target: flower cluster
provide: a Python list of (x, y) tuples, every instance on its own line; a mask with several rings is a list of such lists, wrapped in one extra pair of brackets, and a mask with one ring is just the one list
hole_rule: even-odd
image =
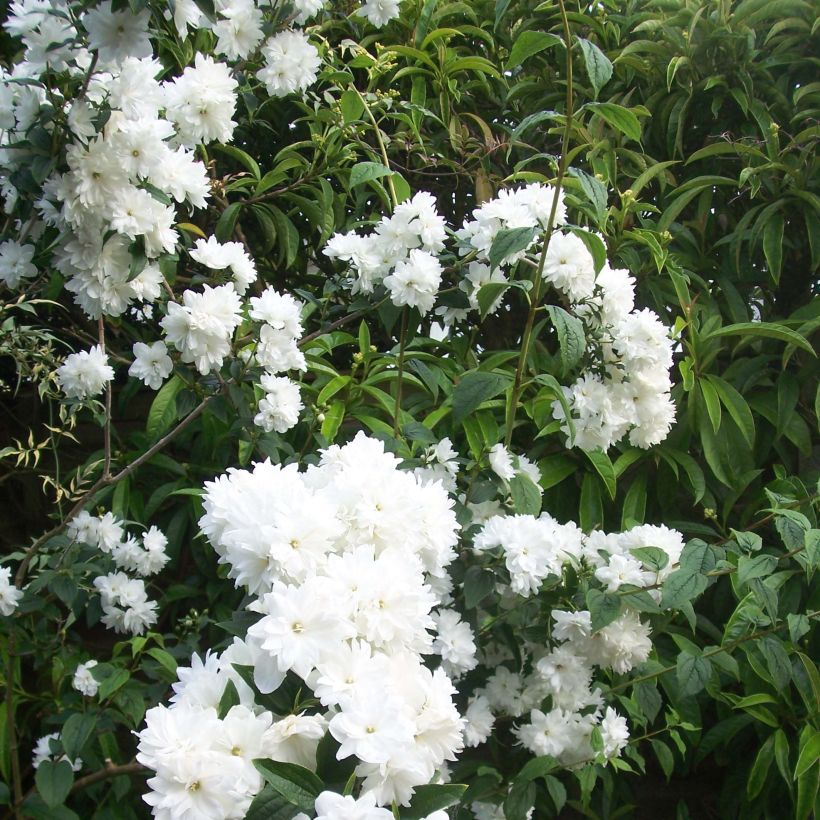
[(382, 218), (372, 233), (364, 236), (351, 232), (332, 236), (323, 252), (328, 256), (346, 261), (354, 270), (356, 277), (352, 284), (352, 292), (372, 293), (376, 284), (383, 281), (395, 305), (416, 307), (423, 315), (432, 309), (441, 282), (442, 268), (437, 256), (443, 249), (446, 235), (444, 219), (438, 213), (433, 195), (420, 191), (412, 199), (397, 205), (392, 216)]
[[(316, 745), (327, 732), (338, 742), (338, 759), (353, 757), (368, 805), (407, 804), (416, 786), (430, 782), (436, 772), (462, 749), (462, 720), (454, 704), (455, 689), (447, 672), (457, 675), (476, 666), (475, 646), (470, 627), (441, 605), (451, 586), (446, 567), (453, 560), (458, 528), (451, 502), (441, 484), (398, 469), (399, 461), (378, 442), (360, 434), (350, 444), (325, 449), (319, 464), (300, 473), (296, 464), (285, 467), (264, 462), (249, 470), (233, 470), (207, 485), (200, 526), (234, 580), (257, 598), (248, 607), (259, 619), (221, 655), (194, 660), (190, 669), (181, 671), (171, 708), (158, 707), (147, 714), (147, 728), (140, 734), (140, 760), (157, 772), (147, 799), (159, 817), (172, 806), (182, 809), (186, 783), (201, 783), (189, 800), (224, 799), (224, 812), (209, 816), (234, 818), (237, 805), (246, 807), (262, 785), (250, 760), (263, 756), (314, 768)], [(278, 716), (263, 708), (262, 695), (278, 690), (288, 674), (295, 674), (310, 688), (321, 709)], [(217, 710), (229, 680), (237, 690), (239, 703), (220, 720)], [(432, 671), (421, 661), (425, 655), (440, 654), (443, 665)], [(235, 746), (242, 750), (231, 763), (221, 761)], [(239, 666), (251, 668), (250, 680), (238, 673)]]
[[(632, 609), (623, 607), (618, 617), (593, 632), (591, 611), (553, 610), (551, 640), (546, 646), (524, 642), (520, 649), (519, 673), (503, 664), (513, 656), (507, 651), (491, 645), (482, 649), (483, 666), (495, 669), (482, 687), (474, 691), (466, 712), (465, 742), (477, 746), (489, 736), (496, 714), (517, 718), (529, 713), (529, 720), (513, 730), (520, 743), (535, 755), (550, 755), (567, 767), (594, 760), (593, 733), (599, 733), (605, 758), (615, 756), (625, 747), (629, 734), (625, 719), (604, 703), (602, 692), (594, 683), (595, 668), (623, 674), (647, 659), (651, 650), (650, 629)], [(574, 523), (560, 524), (546, 513), (537, 518), (528, 515), (496, 516), (487, 521), (473, 541), (477, 554), (498, 553), (503, 559), (512, 592), (525, 598), (537, 593), (551, 576), (558, 583), (567, 565), (578, 571), (593, 569), (595, 577), (607, 591), (652, 587), (649, 594), (657, 595), (656, 588), (680, 558), (684, 544), (680, 533), (662, 526), (642, 525), (623, 533), (593, 533), (585, 536)]]
[(268, 287), (260, 296), (251, 298), (250, 318), (262, 323), (259, 332), (258, 341), (253, 352), (253, 358), (265, 371), (259, 380), (264, 396), (260, 399), (254, 423), (268, 432), (275, 430), (281, 434), (295, 425), (303, 406), (298, 384), (287, 377), (276, 375), (289, 370), (306, 370), (306, 361), (298, 346), (298, 341), (303, 334), (301, 319), (302, 303), (287, 294), (282, 294)]
[[(563, 406), (557, 400), (553, 406), (553, 416), (562, 421), (562, 429), (571, 442), (585, 450), (606, 449), (628, 434), (630, 443), (645, 449), (664, 440), (675, 418), (675, 408), (671, 398), (672, 341), (668, 329), (653, 311), (634, 309), (634, 280), (626, 270), (612, 269), (605, 263), (589, 288), (584, 288), (582, 297), (569, 296), (576, 300), (573, 310), (584, 321), (588, 343), (587, 350), (592, 363), (571, 386), (562, 388), (574, 423), (574, 437), (570, 432)], [(569, 235), (577, 244), (556, 243), (567, 251), (555, 250), (555, 266), (545, 267), (545, 276), (551, 276), (554, 283), (563, 281), (564, 276), (577, 277), (580, 270), (592, 269), (592, 257), (584, 244), (573, 235)], [(566, 267), (570, 273), (559, 272)]]
[[(157, 527), (151, 526), (142, 537), (142, 542), (133, 535), (127, 535), (122, 522), (109, 512), (100, 517), (90, 515), (87, 511), (82, 511), (68, 524), (67, 533), (72, 541), (90, 546), (109, 556), (118, 571), (96, 577), (93, 583), (100, 595), (103, 612), (102, 623), (120, 633), (142, 634), (145, 629), (156, 622), (157, 603), (148, 599), (143, 578), (159, 573), (169, 560), (166, 550), (167, 538)], [(142, 578), (130, 578), (125, 572), (134, 573)]]

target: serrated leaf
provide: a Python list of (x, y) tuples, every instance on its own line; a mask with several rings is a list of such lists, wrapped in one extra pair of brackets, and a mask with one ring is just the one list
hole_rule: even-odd
[(523, 227), (505, 230), (500, 230), (493, 240), (488, 256), (491, 270), (497, 269), (503, 260), (526, 249), (538, 233), (538, 229), (534, 227)]
[(485, 318), (497, 301), (506, 291), (510, 287), (510, 283), (498, 282), (490, 282), (480, 287), (476, 297), (478, 303), (481, 319)]
[(583, 323), (579, 319), (556, 305), (548, 305), (547, 310), (558, 337), (563, 372), (565, 376), (570, 374), (573, 369), (577, 366), (583, 357), (586, 349), (586, 340)]
[(744, 336), (758, 338), (772, 338), (798, 347), (816, 357), (816, 353), (811, 344), (807, 339), (798, 333), (782, 325), (764, 322), (745, 322), (728, 325), (708, 333), (701, 337), (701, 341), (727, 336)]
[(596, 99), (602, 87), (611, 79), (613, 71), (613, 65), (603, 52), (594, 44), (588, 40), (579, 37), (577, 40), (582, 52), (588, 77), (593, 87)]
[(741, 556), (738, 561), (736, 576), (738, 585), (742, 586), (752, 579), (770, 575), (773, 571), (777, 564), (777, 559), (773, 556), (764, 554), (755, 556)]
[(703, 689), (711, 674), (711, 665), (709, 660), (700, 655), (694, 655), (685, 651), (679, 654), (676, 664), (676, 672), (681, 695), (688, 696), (696, 694)]
[(603, 591), (592, 587), (587, 593), (586, 602), (591, 618), (592, 631), (596, 632), (611, 623), (619, 616), (622, 606), (622, 597), (616, 594)]
[(452, 406), (453, 421), (458, 423), (479, 407), (483, 402), (493, 398), (505, 389), (509, 382), (507, 377), (498, 374), (480, 371), (468, 371), (455, 386), (453, 393)]
[(707, 579), (701, 573), (682, 567), (669, 575), (663, 583), (661, 605), (663, 609), (680, 609), (682, 605), (693, 600), (707, 588)]
[(464, 595), (464, 604), (467, 609), (473, 609), (494, 590), (495, 580), (493, 574), (479, 566), (472, 566), (466, 571), (463, 583)]
[(515, 512), (519, 514), (538, 516), (541, 511), (542, 496), (540, 490), (535, 484), (529, 476), (518, 472), (509, 482)]
[(779, 210), (774, 210), (767, 220), (763, 229), (763, 249), (770, 275), (775, 284), (779, 284), (782, 267), (783, 253), (784, 219), (783, 213)]
[(656, 572), (662, 569), (668, 564), (669, 558), (665, 551), (657, 547), (637, 547), (629, 550), (630, 553), (649, 569)]

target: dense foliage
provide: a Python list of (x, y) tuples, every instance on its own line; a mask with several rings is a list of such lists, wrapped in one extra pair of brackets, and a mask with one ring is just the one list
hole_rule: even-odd
[[(818, 670), (818, 366), (820, 234), (818, 8), (811, 0), (560, 3), (413, 0), (352, 3), (154, 2), (86, 3), (12, 3), (2, 42), (0, 173), (5, 219), (0, 255), (3, 547), (0, 600), (5, 698), (0, 710), (0, 803), (9, 817), (114, 819), (157, 817), (432, 817), (736, 817), (809, 817), (820, 811), (820, 674)], [(296, 650), (281, 626), (297, 610), (321, 639)], [(162, 746), (176, 720), (179, 761)], [(348, 692), (334, 662), (362, 676)], [(257, 739), (220, 749), (222, 732)]]

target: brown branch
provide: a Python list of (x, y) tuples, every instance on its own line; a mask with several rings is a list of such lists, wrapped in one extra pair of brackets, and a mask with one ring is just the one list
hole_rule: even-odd
[(89, 786), (101, 781), (111, 778), (124, 775), (139, 775), (147, 773), (150, 769), (135, 761), (130, 763), (117, 765), (113, 763), (110, 759), (106, 759), (104, 768), (81, 778), (75, 781), (70, 791), (71, 795)]

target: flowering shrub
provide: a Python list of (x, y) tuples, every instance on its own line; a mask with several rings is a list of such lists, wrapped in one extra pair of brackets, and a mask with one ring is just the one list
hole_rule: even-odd
[[(0, 351), (11, 435), (0, 453), (12, 516), (0, 578), (0, 629), (4, 650), (0, 802), (11, 817), (299, 820), (508, 818), (641, 813), (662, 816), (771, 816), (788, 803), (801, 820), (813, 813), (820, 783), (815, 571), (820, 557), (816, 511), (817, 360), (815, 355), (818, 194), (806, 161), (816, 140), (810, 4), (798, 2), (785, 24), (749, 0), (733, 8), (660, 11), (434, 0), (256, 3), (251, 0), (73, 3), (20, 0), (9, 7), (0, 80), (0, 189), (6, 222), (0, 252), (3, 328)], [(725, 768), (727, 787), (693, 795), (688, 777), (701, 765)], [(777, 55), (762, 69), (756, 35)], [(692, 91), (711, 97), (704, 119)], [(727, 80), (726, 59), (743, 77)]]

